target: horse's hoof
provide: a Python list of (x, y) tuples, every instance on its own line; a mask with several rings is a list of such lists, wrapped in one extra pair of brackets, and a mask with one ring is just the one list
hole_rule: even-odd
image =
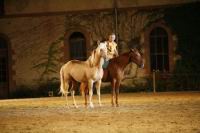
[(112, 103), (112, 107), (115, 107), (115, 104)]
[(73, 104), (74, 107), (77, 108), (78, 108), (78, 105), (77, 104)]
[(95, 106), (91, 106), (89, 107), (93, 109), (94, 107)]
[(91, 103), (89, 107), (91, 108), (94, 108), (94, 105), (92, 104)]
[(99, 101), (99, 106), (102, 107), (102, 103), (100, 102)]
[(84, 104), (86, 109), (87, 107), (88, 109), (88, 105), (86, 104)]
[(69, 105), (64, 106), (68, 109), (70, 108)]
[(119, 104), (116, 104), (116, 107), (119, 107)]

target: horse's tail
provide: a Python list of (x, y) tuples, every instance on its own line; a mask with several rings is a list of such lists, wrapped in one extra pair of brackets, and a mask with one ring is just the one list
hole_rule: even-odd
[(66, 85), (64, 79), (64, 77), (63, 66), (60, 71), (60, 89), (59, 93), (63, 94), (62, 95), (62, 96), (66, 94), (66, 90), (64, 89), (66, 89)]

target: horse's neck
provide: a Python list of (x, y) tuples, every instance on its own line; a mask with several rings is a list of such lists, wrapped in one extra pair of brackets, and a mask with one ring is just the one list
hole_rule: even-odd
[(98, 66), (99, 70), (101, 68), (103, 68), (104, 60), (105, 59), (101, 57), (99, 62)]
[(92, 60), (91, 62), (91, 55), (86, 61), (89, 66), (90, 64), (90, 67), (96, 67), (100, 69), (100, 67), (101, 69), (104, 63), (104, 59), (101, 57), (96, 58), (96, 61), (95, 59), (94, 64), (93, 62), (91, 66), (91, 64)]
[(124, 70), (126, 66), (130, 63), (129, 60), (129, 55), (130, 54), (127, 53), (123, 54), (115, 58), (115, 61), (119, 68), (123, 70)]
[(99, 69), (101, 69), (104, 63), (104, 59), (102, 57), (98, 57), (98, 58), (95, 62), (94, 66), (98, 68)]
[(90, 66), (92, 66), (91, 56), (85, 61), (86, 63), (87, 64)]

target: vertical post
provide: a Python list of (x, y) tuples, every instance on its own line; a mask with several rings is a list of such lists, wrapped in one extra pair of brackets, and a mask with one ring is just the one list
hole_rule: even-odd
[(153, 76), (152, 74), (153, 78), (153, 92), (156, 93), (156, 72), (157, 71), (153, 70)]
[(113, 0), (114, 8), (114, 17), (115, 15), (114, 20), (115, 29), (116, 41), (117, 45), (118, 43), (118, 37), (119, 39), (118, 32), (118, 17), (117, 6), (118, 8), (117, 4), (117, 0)]

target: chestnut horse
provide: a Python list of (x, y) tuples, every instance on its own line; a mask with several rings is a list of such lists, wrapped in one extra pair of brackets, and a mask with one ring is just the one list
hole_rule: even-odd
[[(133, 49), (130, 50), (130, 51), (120, 55), (117, 57), (110, 60), (109, 63), (108, 67), (105, 70), (104, 68), (104, 72), (102, 80), (104, 82), (111, 82), (112, 88), (112, 101), (111, 99), (112, 106), (119, 106), (118, 100), (120, 84), (124, 77), (124, 72), (125, 68), (128, 64), (132, 62), (136, 64), (141, 68), (145, 67), (144, 66), (143, 58), (142, 57), (139, 51), (135, 48)], [(82, 82), (80, 87), (81, 89), (83, 95), (84, 93), (85, 99), (85, 104), (87, 107), (87, 92), (88, 94), (87, 84), (83, 83)], [(115, 99), (115, 104), (114, 102)]]

